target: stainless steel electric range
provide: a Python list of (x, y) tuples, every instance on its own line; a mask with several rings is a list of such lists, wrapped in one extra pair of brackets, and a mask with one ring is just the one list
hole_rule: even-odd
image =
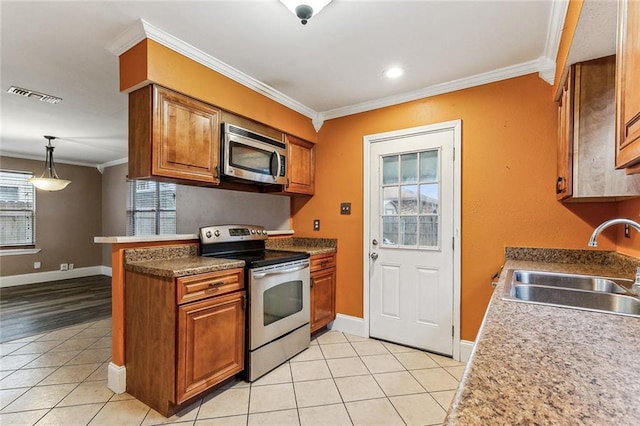
[(247, 329), (245, 367), (247, 381), (254, 381), (308, 347), (310, 342), (310, 262), (308, 253), (271, 250), (265, 249), (265, 241), (268, 237), (265, 227), (250, 225), (219, 225), (199, 228), (200, 256), (245, 260), (245, 285), (248, 295), (249, 306), (246, 319)]

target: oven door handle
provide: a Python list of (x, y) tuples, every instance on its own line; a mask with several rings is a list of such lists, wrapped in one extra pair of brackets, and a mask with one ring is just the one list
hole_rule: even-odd
[(258, 278), (263, 278), (267, 276), (278, 275), (290, 273), (309, 268), (310, 264), (304, 264), (306, 265), (297, 266), (289, 269), (272, 271), (261, 273), (253, 273), (253, 278), (260, 279)]

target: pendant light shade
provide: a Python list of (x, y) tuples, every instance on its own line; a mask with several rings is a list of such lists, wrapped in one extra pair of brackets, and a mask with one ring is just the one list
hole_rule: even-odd
[(300, 19), (302, 24), (306, 25), (309, 19), (313, 16), (317, 15), (323, 8), (329, 4), (332, 0), (280, 0), (290, 11)]
[(68, 180), (60, 179), (55, 171), (53, 159), (53, 152), (54, 148), (51, 144), (51, 140), (56, 138), (52, 136), (43, 136), (48, 140), (48, 144), (46, 147), (46, 154), (44, 171), (39, 178), (31, 178), (27, 180), (38, 189), (49, 191), (58, 191), (64, 189), (72, 182)]

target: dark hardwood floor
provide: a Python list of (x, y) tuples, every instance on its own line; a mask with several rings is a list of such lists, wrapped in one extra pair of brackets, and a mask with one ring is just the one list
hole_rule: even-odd
[(100, 275), (4, 288), (0, 288), (0, 343), (29, 336), (68, 326), (109, 317), (111, 313), (111, 277)]

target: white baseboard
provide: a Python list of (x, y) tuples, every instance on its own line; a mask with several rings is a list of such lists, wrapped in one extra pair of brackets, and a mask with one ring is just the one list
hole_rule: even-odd
[(123, 394), (126, 390), (126, 367), (117, 365), (112, 362), (110, 362), (108, 366), (108, 376), (107, 385), (110, 390), (117, 394)]
[(337, 314), (335, 319), (332, 324), (328, 327), (332, 330), (343, 332), (358, 336), (365, 337), (369, 337), (366, 335), (365, 328), (364, 319), (362, 318), (341, 314)]
[(105, 266), (101, 266), (102, 271), (102, 275), (106, 275), (107, 276), (112, 277), (112, 267)]
[[(73, 278), (104, 274), (106, 267), (100, 266), (76, 268), (66, 271), (49, 271), (34, 273), (15, 275), (0, 277), (0, 288), (29, 284)], [(108, 267), (109, 271), (109, 276), (112, 269)]]
[(466, 363), (469, 359), (471, 355), (475, 342), (471, 341), (461, 340), (460, 343), (460, 362)]

